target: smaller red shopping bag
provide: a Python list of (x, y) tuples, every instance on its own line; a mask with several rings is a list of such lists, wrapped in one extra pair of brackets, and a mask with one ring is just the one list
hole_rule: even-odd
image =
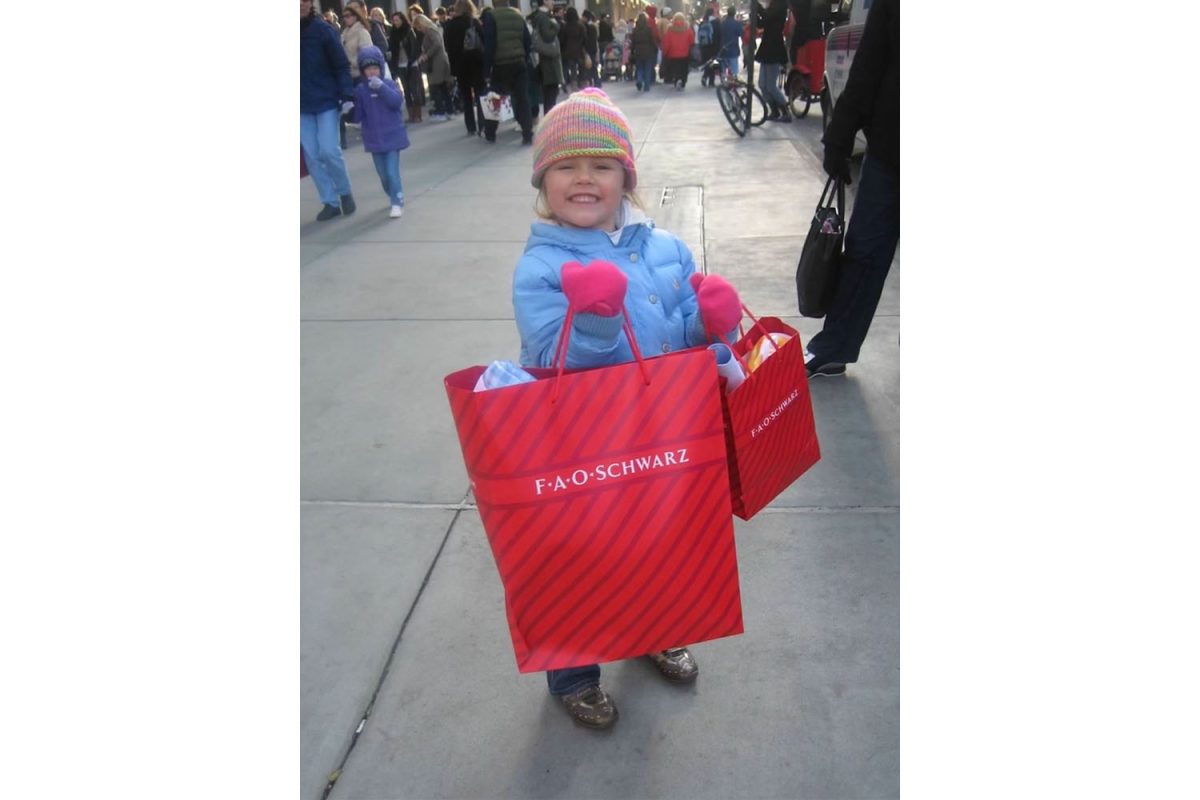
[[(769, 503), (819, 460), (820, 454), (804, 360), (804, 347), (798, 331), (775, 317), (756, 318), (743, 306), (745, 312), (755, 324), (730, 347), (748, 375), (742, 385), (722, 396), (726, 429), (731, 495), (734, 515), (747, 521)], [(791, 338), (750, 372), (746, 358), (757, 342), (769, 334), (785, 334)]]

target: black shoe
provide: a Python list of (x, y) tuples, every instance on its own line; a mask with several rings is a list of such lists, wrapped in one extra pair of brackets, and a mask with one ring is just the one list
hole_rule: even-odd
[(522, 139), (522, 146), (530, 146), (533, 142), (533, 138), (532, 134), (523, 134)]
[(356, 204), (351, 194), (347, 194), (340, 197), (342, 213), (347, 216), (353, 214), (356, 209)]
[(844, 363), (828, 360), (810, 353), (806, 349), (806, 359), (805, 364), (808, 377), (823, 376), (831, 376), (844, 375), (846, 371), (846, 366)]
[(316, 218), (317, 221), (325, 221), (336, 217), (342, 215), (342, 211), (340, 207), (333, 205), (325, 204), (323, 208)]

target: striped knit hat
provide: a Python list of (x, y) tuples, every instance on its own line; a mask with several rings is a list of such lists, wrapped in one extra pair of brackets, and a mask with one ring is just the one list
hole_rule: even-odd
[(534, 169), (531, 182), (534, 187), (540, 189), (545, 171), (555, 162), (574, 157), (605, 157), (619, 159), (625, 170), (627, 191), (636, 187), (637, 179), (631, 131), (626, 118), (601, 89), (589, 87), (570, 95), (566, 100), (554, 106), (544, 117), (536, 132), (533, 144)]

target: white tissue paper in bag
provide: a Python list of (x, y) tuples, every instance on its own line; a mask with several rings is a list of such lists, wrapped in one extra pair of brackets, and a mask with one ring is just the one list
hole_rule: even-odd
[(717, 343), (707, 347), (716, 357), (718, 375), (727, 379), (726, 393), (732, 392), (745, 381), (745, 372), (729, 347), (722, 343)]
[(534, 377), (511, 361), (493, 361), (480, 376), (473, 390), (476, 392), (516, 385), (534, 381)]

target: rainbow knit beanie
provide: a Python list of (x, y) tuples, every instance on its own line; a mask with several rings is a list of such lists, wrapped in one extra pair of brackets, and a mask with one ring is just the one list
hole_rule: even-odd
[(534, 187), (540, 189), (545, 171), (555, 162), (574, 157), (605, 157), (620, 160), (625, 170), (627, 191), (636, 187), (637, 178), (631, 132), (627, 119), (602, 90), (590, 87), (574, 93), (546, 113), (536, 132), (533, 144), (534, 169), (531, 182)]

